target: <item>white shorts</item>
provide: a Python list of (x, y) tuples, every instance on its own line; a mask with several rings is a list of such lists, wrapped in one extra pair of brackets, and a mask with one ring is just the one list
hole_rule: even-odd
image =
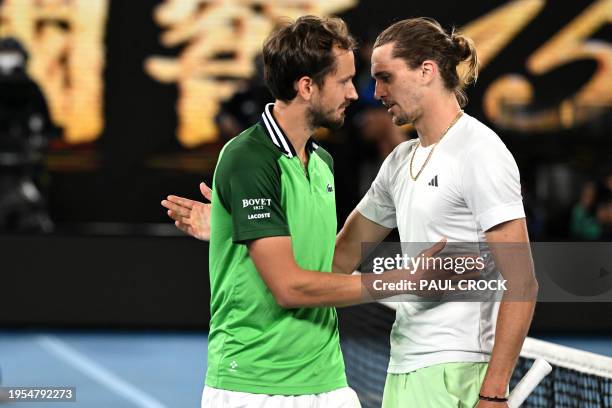
[(362, 408), (355, 391), (348, 387), (341, 388), (333, 391), (319, 394), (298, 395), (294, 396), (258, 394), (224, 390), (205, 386), (202, 396), (201, 408), (206, 408)]

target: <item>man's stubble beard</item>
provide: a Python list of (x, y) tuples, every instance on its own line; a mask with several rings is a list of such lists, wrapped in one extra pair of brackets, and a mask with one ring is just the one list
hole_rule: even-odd
[(421, 92), (417, 91), (415, 93), (409, 94), (408, 100), (409, 106), (413, 107), (411, 112), (405, 111), (398, 106), (399, 110), (400, 110), (399, 115), (395, 116), (394, 117), (393, 121), (396, 126), (403, 126), (409, 124), (414, 124), (423, 113), (423, 109), (421, 104), (423, 100), (423, 96)]
[(332, 115), (335, 110), (328, 112), (323, 111), (319, 106), (314, 107), (310, 107), (308, 111), (308, 121), (312, 129), (323, 127), (332, 130), (338, 130), (343, 126), (344, 122), (344, 116), (340, 116), (339, 118), (334, 118)]
[(418, 118), (422, 115), (422, 109), (416, 107), (411, 113), (400, 110), (400, 114), (393, 117), (393, 123), (397, 126), (403, 126), (409, 124), (414, 124)]

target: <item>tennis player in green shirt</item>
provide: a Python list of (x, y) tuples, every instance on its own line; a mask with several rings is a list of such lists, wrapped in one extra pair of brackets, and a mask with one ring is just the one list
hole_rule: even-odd
[(310, 137), (316, 127), (338, 128), (343, 124), (345, 108), (358, 97), (352, 82), (355, 71), (352, 51), (354, 43), (341, 20), (305, 17), (274, 32), (264, 45), (264, 57), (267, 83), (277, 102), (267, 105), (259, 122), (226, 144), (219, 157), (213, 184), (212, 227), (210, 249), (211, 297), (211, 327), (209, 335), (209, 354), (204, 405), (214, 407), (218, 398), (226, 398), (229, 391), (250, 393), (248, 406), (263, 406), (280, 399), (281, 406), (297, 403), (308, 407), (316, 400), (319, 406), (340, 407), (357, 407), (359, 403), (355, 393), (347, 387), (339, 342), (335, 308), (305, 308), (287, 309), (291, 300), (279, 295), (288, 277), (287, 271), (278, 271), (273, 258), (293, 257), (295, 264), (304, 269), (330, 272), (336, 232), (336, 217), (332, 157)]
[[(214, 177), (210, 253), (211, 315), (206, 383), (202, 400), (202, 407), (360, 407), (355, 391), (347, 386), (337, 327), (336, 310), (332, 307), (300, 308), (287, 287), (292, 284), (291, 268), (319, 275), (331, 271), (337, 226), (332, 157), (311, 138), (316, 127), (338, 128), (343, 124), (346, 107), (358, 97), (351, 78), (355, 75), (353, 50), (355, 43), (342, 20), (306, 16), (275, 30), (265, 42), (263, 50), (266, 82), (277, 102), (266, 106), (260, 121), (227, 143), (220, 154)], [(323, 304), (326, 299), (318, 299), (314, 303)]]

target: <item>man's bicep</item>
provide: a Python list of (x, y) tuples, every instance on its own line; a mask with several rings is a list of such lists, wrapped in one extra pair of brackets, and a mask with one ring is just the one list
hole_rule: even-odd
[(494, 226), (485, 232), (485, 235), (487, 242), (492, 244), (497, 243), (528, 243), (529, 241), (525, 218), (518, 218), (513, 220), (507, 221)]
[(356, 209), (348, 217), (343, 227), (337, 236), (334, 257), (334, 272), (351, 274), (366, 254), (362, 254), (362, 248), (364, 243), (374, 244), (372, 248), (379, 243), (390, 233), (392, 229), (379, 224), (367, 218)]
[(535, 278), (534, 267), (525, 219), (520, 218), (498, 224), (490, 229), (485, 233), (486, 239), (494, 259), (497, 269), (506, 281), (507, 290), (505, 294), (505, 299), (521, 301), (534, 301), (537, 295), (537, 282)]

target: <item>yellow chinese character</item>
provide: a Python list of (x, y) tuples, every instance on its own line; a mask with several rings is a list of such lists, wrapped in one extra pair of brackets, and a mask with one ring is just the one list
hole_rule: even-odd
[(167, 0), (155, 10), (154, 18), (159, 25), (167, 29), (161, 37), (161, 43), (167, 47), (175, 47), (186, 44), (177, 58), (156, 56), (146, 59), (145, 71), (159, 82), (170, 83), (177, 82), (179, 87), (179, 99), (177, 103), (177, 111), (179, 118), (178, 139), (186, 147), (217, 140), (217, 133), (214, 118), (222, 101), (230, 97), (244, 81), (254, 74), (254, 58), (261, 51), (262, 43), (280, 17), (295, 18), (304, 14), (326, 15), (353, 6), (356, 0), (344, 0), (335, 2), (331, 5), (323, 0), (283, 0), (269, 1), (264, 4), (255, 0)]
[(4, 0), (0, 7), (0, 21), (2, 21), (2, 34), (15, 36), (22, 42), (30, 54), (29, 73), (41, 87), (48, 101), (52, 119), (58, 125), (64, 127), (66, 141), (73, 143), (93, 141), (99, 136), (103, 128), (103, 107), (102, 103), (104, 56), (104, 31), (109, 0)]

